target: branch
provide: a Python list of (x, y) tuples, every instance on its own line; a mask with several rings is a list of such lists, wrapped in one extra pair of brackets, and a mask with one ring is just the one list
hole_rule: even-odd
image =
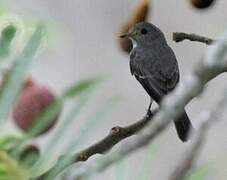
[(187, 151), (186, 155), (183, 159), (175, 168), (171, 175), (170, 180), (181, 180), (187, 177), (188, 173), (192, 169), (194, 164), (202, 149), (207, 137), (208, 132), (211, 127), (212, 123), (217, 123), (224, 111), (226, 107), (227, 103), (227, 88), (224, 93), (223, 96), (225, 98), (221, 98), (221, 99), (216, 108), (211, 112), (207, 112), (203, 114), (206, 116), (203, 116), (201, 125), (197, 132), (196, 136), (194, 137), (194, 141), (189, 150), (190, 151)]
[[(112, 128), (107, 136), (105, 137), (101, 140), (87, 148), (73, 155), (64, 155), (60, 156), (55, 166), (53, 166), (50, 170), (39, 177), (38, 176), (37, 180), (43, 180), (47, 178), (47, 177), (50, 178), (57, 175), (56, 173), (58, 173), (63, 170), (70, 165), (81, 161), (85, 161), (89, 159), (92, 156), (96, 154), (103, 154), (108, 151), (112, 149), (116, 144), (125, 139), (135, 134), (141, 130), (152, 118), (157, 111), (158, 110), (154, 110), (149, 114), (145, 116), (145, 117), (138, 121), (137, 122), (125, 127), (121, 127), (117, 126)], [(60, 167), (60, 165), (58, 165), (63, 163), (64, 165)]]
[(180, 115), (185, 105), (192, 99), (201, 93), (206, 83), (221, 73), (226, 72), (227, 66), (227, 60), (223, 58), (226, 56), (227, 48), (227, 32), (219, 41), (214, 42), (213, 46), (208, 47), (207, 52), (204, 57), (195, 68), (194, 71), (189, 74), (185, 80), (180, 82), (179, 86), (171, 93), (165, 97), (161, 104), (160, 110), (156, 113), (152, 120), (152, 123), (148, 123), (138, 134), (133, 140), (127, 143), (127, 146), (121, 149), (107, 155), (102, 159), (91, 166), (87, 166), (82, 172), (78, 172), (76, 176), (75, 175), (75, 180), (80, 180), (88, 177), (92, 175), (93, 173), (100, 172), (106, 169), (111, 165), (123, 159), (129, 155), (147, 145), (155, 139), (160, 133), (164, 131), (170, 123), (172, 119), (176, 119), (177, 116)]
[(186, 40), (195, 41), (204, 43), (208, 45), (212, 44), (215, 40), (213, 39), (202, 36), (195, 34), (191, 33), (193, 34), (189, 34), (181, 32), (174, 32), (173, 35), (173, 41), (178, 42), (180, 42)]
[[(39, 177), (35, 179), (37, 180), (52, 179), (63, 170), (67, 167), (71, 165), (80, 161), (85, 161), (93, 155), (98, 153), (101, 154), (112, 148), (112, 147), (123, 139), (128, 137), (134, 134), (139, 131), (138, 136), (135, 137), (135, 139), (119, 150), (106, 156), (101, 162), (97, 162), (95, 166), (87, 167), (86, 171), (78, 174), (77, 179), (91, 175), (92, 173), (104, 170), (112, 164), (124, 158), (128, 155), (145, 146), (148, 144), (164, 130), (170, 123), (172, 119), (176, 119), (177, 116), (182, 112), (183, 108), (189, 101), (202, 92), (204, 86), (207, 82), (215, 77), (221, 73), (226, 71), (227, 67), (227, 62), (223, 59), (225, 55), (227, 48), (226, 42), (227, 40), (227, 35), (225, 35), (223, 39), (214, 43), (214, 46), (209, 48), (205, 57), (196, 68), (195, 71), (188, 75), (188, 78), (181, 82), (177, 88), (171, 93), (165, 97), (161, 105), (160, 111), (157, 112), (152, 119), (152, 123), (146, 117), (134, 125), (124, 128), (119, 127), (113, 128), (109, 135), (102, 140), (86, 149), (74, 154), (70, 155), (64, 155), (60, 157), (55, 165), (50, 170)], [(123, 132), (127, 132), (126, 134)]]

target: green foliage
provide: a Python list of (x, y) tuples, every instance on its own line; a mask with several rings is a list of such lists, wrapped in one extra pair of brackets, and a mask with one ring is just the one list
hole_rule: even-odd
[[(22, 136), (12, 134), (8, 134), (5, 136), (0, 136), (0, 180), (26, 180), (37, 177), (41, 171), (46, 171), (49, 167), (49, 160), (57, 147), (58, 148), (63, 140), (64, 135), (73, 122), (78, 121), (82, 110), (89, 105), (88, 103), (99, 82), (101, 82), (103, 78), (92, 78), (77, 82), (70, 86), (43, 111), (40, 116), (34, 119), (31, 128)], [(21, 53), (17, 57), (13, 57), (13, 63), (6, 71), (0, 72), (3, 77), (0, 89), (0, 124), (2, 128), (9, 117), (14, 102), (17, 96), (20, 91), (27, 74), (36, 55), (41, 46), (45, 29), (44, 25), (40, 24), (36, 28), (34, 32), (29, 39)], [(74, 153), (79, 144), (80, 146), (101, 124), (107, 115), (112, 110), (118, 99), (116, 97), (112, 97), (105, 103), (99, 107), (97, 111), (93, 112), (85, 121), (81, 128), (76, 131), (72, 138), (69, 139), (69, 143), (63, 148), (62, 154), (55, 165), (51, 169), (47, 175), (45, 180), (53, 180), (71, 164), (75, 157)], [(61, 112), (66, 102), (73, 99), (75, 101), (72, 107), (62, 118), (58, 127), (49, 140), (43, 152), (37, 147), (26, 149), (26, 144), (42, 132), (43, 129), (49, 125), (59, 112)], [(6, 58), (10, 56), (11, 45), (18, 31), (17, 27), (10, 23), (8, 23), (9, 25), (2, 30), (0, 38), (0, 67), (2, 61)], [(145, 152), (144, 159), (142, 159), (138, 174), (134, 179), (149, 180), (152, 172), (151, 165), (156, 153), (156, 149), (152, 144)], [(205, 180), (209, 172), (209, 168), (207, 165), (199, 168), (192, 172), (187, 178), (189, 180)], [(127, 177), (130, 173), (127, 167), (128, 162), (125, 160), (117, 165), (115, 173), (116, 180), (127, 179)]]
[(210, 169), (209, 165), (205, 164), (207, 165), (204, 165), (198, 168), (191, 173), (187, 179), (188, 180), (205, 180), (207, 177), (210, 171)]
[[(76, 119), (79, 115), (82, 109), (83, 108), (84, 108), (88, 101), (92, 92), (96, 88), (91, 88), (93, 83), (94, 86), (96, 81), (97, 80), (93, 80), (89, 82), (91, 83), (87, 83), (85, 87), (84, 85), (83, 88), (77, 88), (76, 89), (77, 85), (74, 85), (73, 88), (68, 88), (70, 89), (65, 91), (67, 92), (71, 91), (71, 93), (66, 96), (63, 96), (66, 101), (66, 97), (69, 97), (69, 95), (72, 97), (81, 94), (78, 101), (66, 115), (66, 116), (62, 118), (62, 121), (58, 128), (48, 142), (47, 145), (44, 150), (45, 152), (36, 164), (36, 167), (35, 165), (33, 169), (37, 174), (37, 169), (43, 165), (45, 166), (45, 162), (47, 165), (53, 151), (58, 147), (59, 143), (63, 141), (64, 133), (67, 132), (67, 127), (71, 126), (71, 125)], [(78, 83), (79, 87), (83, 87), (80, 85), (84, 82), (82, 81)], [(42, 122), (39, 119), (38, 122)], [(68, 93), (64, 93), (62, 94), (66, 94)], [(71, 90), (74, 89), (74, 91)], [(51, 108), (50, 111), (51, 113)]]
[(151, 178), (152, 170), (152, 163), (154, 159), (156, 156), (157, 149), (155, 145), (151, 144), (148, 148), (144, 150), (143, 158), (142, 158), (140, 163), (138, 164), (139, 166), (137, 175), (135, 177), (135, 175), (133, 172), (134, 177), (127, 178), (131, 175), (131, 169), (127, 168), (130, 161), (127, 159), (123, 159), (125, 160), (121, 161), (115, 165), (115, 179), (118, 180), (125, 180), (129, 179), (138, 180), (136, 179), (144, 180), (148, 180)]
[(113, 179), (117, 180), (121, 180), (119, 179), (123, 180), (127, 180), (128, 178), (129, 173), (128, 164), (128, 159), (123, 159), (123, 160), (115, 164), (114, 169), (114, 176), (115, 178)]
[[(52, 103), (42, 112), (40, 116), (33, 120), (31, 128), (23, 136), (11, 135), (9, 132), (9, 135), (0, 137), (0, 179), (8, 180), (12, 180), (16, 179), (21, 180), (25, 180), (31, 177), (34, 177), (37, 172), (38, 168), (46, 167), (46, 164), (54, 149), (62, 139), (64, 133), (70, 125), (79, 115), (82, 109), (87, 103), (102, 78), (91, 78), (93, 79), (88, 79), (77, 82), (68, 88)], [(14, 57), (13, 63), (6, 71), (0, 72), (3, 76), (3, 81), (0, 88), (0, 124), (3, 126), (9, 118), (10, 111), (12, 110), (13, 104), (17, 96), (20, 91), (25, 78), (38, 51), (41, 44), (45, 29), (43, 25), (39, 25), (25, 46), (22, 52), (16, 57)], [(72, 139), (69, 145), (66, 146), (64, 153), (66, 153), (63, 159), (60, 160), (53, 172), (50, 173), (50, 177), (54, 177), (59, 174), (74, 157), (69, 152), (74, 150), (79, 143), (86, 139), (84, 137), (86, 131), (92, 132), (91, 130), (95, 128), (103, 120), (105, 116), (112, 108), (116, 98), (111, 98), (107, 103), (91, 116), (85, 123), (84, 127), (75, 135), (76, 141)], [(47, 147), (45, 150), (45, 154), (40, 153), (39, 148), (36, 150), (34, 149), (27, 151), (25, 144), (30, 141), (39, 134), (62, 109), (66, 101), (74, 99), (72, 98), (77, 98), (75, 104), (69, 112), (63, 117), (62, 122), (57, 129), (48, 143)], [(16, 25), (10, 24), (2, 30), (0, 40), (0, 60), (2, 60), (10, 55), (10, 48), (17, 31)], [(43, 167), (38, 167), (39, 165)]]
[(49, 124), (51, 120), (55, 117), (57, 113), (61, 111), (61, 107), (62, 108), (64, 103), (68, 98), (72, 98), (81, 94), (82, 93), (84, 93), (98, 82), (100, 81), (97, 79), (91, 79), (89, 80), (83, 80), (77, 83), (69, 88), (64, 92), (62, 96), (61, 96), (48, 106), (44, 111), (38, 118), (33, 121), (34, 123), (28, 133), (28, 136), (35, 136), (41, 132), (47, 124)]
[(9, 42), (7, 43), (11, 42), (11, 41), (13, 38), (16, 32), (16, 28), (12, 25), (8, 25), (2, 32), (2, 37), (1, 38), (7, 42), (5, 43)]
[[(19, 91), (24, 78), (29, 67), (40, 45), (43, 31), (44, 27), (41, 25), (37, 27), (35, 32), (30, 39), (19, 57), (16, 57), (15, 63), (3, 78), (5, 80), (1, 86), (0, 93), (0, 122), (1, 126), (4, 126), (5, 120), (8, 119), (8, 114), (12, 107), (14, 101)], [(15, 148), (17, 144), (22, 138), (17, 136), (12, 135), (8, 135), (0, 138), (0, 179), (8, 180), (12, 180), (16, 179), (20, 180), (24, 180), (28, 179), (28, 173), (26, 169), (15, 159), (7, 153), (10, 152)], [(1, 58), (6, 55), (9, 51), (8, 52), (9, 45), (14, 36), (16, 31), (15, 27), (10, 25), (3, 30), (2, 35), (0, 39), (0, 49), (1, 47), (0, 56)]]
[(21, 141), (21, 137), (17, 136), (19, 135), (12, 135), (14, 134), (0, 137), (0, 150), (11, 151), (14, 149), (15, 149), (15, 145), (20, 141)]
[[(53, 179), (71, 163), (75, 157), (72, 154), (75, 150), (78, 144), (82, 143), (89, 135), (91, 135), (92, 131), (97, 128), (100, 123), (104, 120), (104, 116), (108, 114), (110, 110), (112, 110), (117, 101), (117, 97), (113, 97), (107, 101), (100, 109), (93, 114), (88, 119), (83, 126), (83, 127), (78, 130), (73, 137), (73, 138), (68, 144), (63, 152), (64, 156), (62, 156), (53, 169), (48, 175), (46, 178), (51, 180)], [(66, 115), (66, 119), (63, 118), (63, 122), (61, 127), (60, 125), (58, 132), (57, 130), (53, 137), (49, 142), (49, 143), (41, 160), (36, 165), (32, 170), (37, 172), (37, 171), (42, 163), (46, 162), (51, 154), (52, 150), (57, 147), (57, 143), (61, 140), (60, 136), (64, 135), (63, 130), (65, 130), (65, 126), (71, 124), (71, 122), (68, 122), (74, 119), (76, 114), (77, 118), (78, 116), (80, 111), (83, 106), (85, 105), (86, 101), (90, 96), (89, 96), (85, 94), (85, 102), (84, 99), (83, 100), (84, 96), (83, 97), (81, 102), (80, 102), (80, 106), (76, 106)], [(36, 174), (35, 172), (32, 174)], [(82, 101), (83, 104), (81, 104)]]
[(139, 169), (140, 169), (139, 173), (138, 174), (137, 179), (143, 180), (147, 180), (151, 178), (152, 170), (152, 163), (154, 159), (156, 156), (155, 157), (157, 150), (157, 149), (155, 145), (151, 144), (146, 151), (144, 155), (144, 158)]
[(19, 158), (19, 162), (28, 168), (28, 169), (32, 167), (37, 161), (40, 157), (40, 153), (39, 149), (35, 146), (28, 146), (27, 149), (26, 149), (21, 153)]
[(9, 156), (9, 154), (7, 154), (7, 152), (0, 150), (0, 179), (3, 180), (16, 180), (14, 179), (21, 180), (28, 180), (29, 174), (29, 172), (14, 159)]
[(7, 118), (8, 114), (12, 107), (18, 93), (21, 87), (26, 74), (39, 47), (41, 42), (42, 36), (44, 29), (43, 25), (39, 25), (36, 30), (35, 32), (30, 39), (19, 57), (16, 58), (14, 62), (15, 62), (13, 66), (5, 76), (4, 78), (4, 82), (2, 85), (0, 92), (0, 124), (3, 124)]
[(88, 138), (97, 127), (99, 127), (104, 120), (106, 120), (105, 118), (113, 108), (115, 106), (119, 99), (116, 97), (112, 97), (103, 105), (89, 117), (87, 119), (81, 128), (75, 134), (71, 140), (68, 144), (68, 146), (66, 146), (65, 151), (67, 153), (71, 152), (75, 149), (76, 149), (78, 145), (83, 143), (87, 137)]
[(5, 29), (4, 28), (1, 34), (0, 43), (0, 58), (4, 58), (8, 56), (10, 52), (10, 48), (11, 42), (14, 37), (16, 32), (16, 28), (12, 25), (7, 26)]
[(101, 78), (93, 78), (95, 79), (90, 79), (79, 81), (79, 82), (72, 86), (63, 93), (63, 97), (65, 98), (68, 98), (73, 97), (85, 92), (86, 91), (93, 86), (99, 82), (100, 82)]

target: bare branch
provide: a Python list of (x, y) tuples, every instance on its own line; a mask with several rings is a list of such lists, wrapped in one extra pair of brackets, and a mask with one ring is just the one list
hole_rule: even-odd
[[(226, 70), (227, 68), (227, 63), (224, 58), (227, 48), (227, 33), (223, 38), (223, 39), (214, 43), (214, 46), (208, 48), (207, 53), (204, 59), (203, 59), (192, 73), (188, 75), (187, 79), (181, 82), (177, 88), (174, 91), (164, 98), (159, 111), (156, 113), (152, 119), (152, 123), (145, 117), (135, 125), (129, 126), (127, 129), (119, 127), (113, 128), (109, 135), (102, 140), (86, 149), (74, 154), (70, 155), (64, 155), (60, 157), (55, 166), (41, 176), (35, 179), (39, 180), (50, 179), (54, 177), (60, 172), (70, 165), (80, 161), (85, 161), (93, 155), (98, 153), (101, 154), (112, 148), (112, 147), (123, 139), (128, 137), (138, 132), (138, 135), (123, 148), (107, 155), (105, 157), (102, 161), (96, 162), (95, 166), (88, 166), (84, 172), (78, 174), (76, 179), (80, 179), (88, 176), (95, 172), (101, 171), (105, 169), (114, 163), (124, 158), (128, 155), (145, 146), (148, 144), (164, 130), (170, 123), (172, 119), (176, 119), (177, 117), (182, 111), (184, 107), (189, 101), (202, 92), (204, 86), (207, 82)], [(128, 132), (125, 134), (124, 132)]]
[(191, 33), (193, 34), (189, 34), (181, 32), (174, 32), (173, 35), (173, 41), (178, 42), (180, 42), (186, 40), (195, 41), (204, 43), (208, 45), (212, 44), (215, 40), (212, 39), (207, 37), (202, 36), (195, 34)]
[[(55, 176), (55, 168), (59, 170), (57, 171), (62, 171), (62, 170), (70, 165), (81, 161), (85, 161), (95, 154), (103, 154), (108, 151), (112, 149), (115, 145), (124, 139), (136, 134), (138, 132), (149, 122), (157, 111), (158, 110), (153, 110), (152, 112), (140, 120), (130, 125), (125, 127), (121, 127), (117, 126), (112, 128), (107, 136), (105, 137), (101, 140), (87, 148), (73, 155), (64, 155), (60, 156), (58, 161), (54, 167), (50, 169), (50, 170), (39, 177), (36, 179), (43, 180), (47, 177), (54, 176)], [(57, 165), (62, 163), (66, 164), (59, 169), (58, 169), (60, 167)]]
[[(170, 123), (171, 119), (175, 119), (182, 111), (184, 106), (193, 98), (201, 93), (206, 83), (210, 80), (214, 78), (221, 73), (227, 68), (227, 60), (224, 59), (227, 49), (227, 32), (220, 40), (215, 42), (212, 46), (208, 47), (206, 55), (199, 64), (194, 71), (189, 74), (185, 80), (181, 82), (177, 88), (170, 94), (164, 98), (160, 109), (153, 118), (152, 123), (148, 123), (138, 134), (138, 135), (123, 148), (107, 155), (105, 158), (100, 161), (96, 161), (95, 165), (87, 166), (83, 172), (79, 172), (75, 178), (76, 180), (80, 180), (84, 178), (89, 176), (94, 173), (103, 171), (111, 165), (118, 161), (122, 160), (130, 154), (147, 145), (165, 129)], [(199, 144), (198, 142), (194, 144)]]
[(185, 154), (186, 155), (183, 159), (175, 168), (169, 179), (172, 180), (182, 180), (187, 177), (188, 173), (192, 169), (197, 158), (202, 149), (204, 144), (206, 141), (207, 135), (210, 128), (213, 123), (217, 123), (224, 111), (227, 104), (227, 88), (225, 92), (223, 95), (224, 98), (222, 98), (215, 109), (211, 112), (206, 112), (202, 118), (202, 123), (195, 136), (194, 137), (194, 141), (190, 148)]

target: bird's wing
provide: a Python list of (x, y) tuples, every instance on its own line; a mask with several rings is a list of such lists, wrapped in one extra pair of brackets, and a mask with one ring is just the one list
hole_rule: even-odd
[(153, 99), (158, 103), (161, 101), (162, 97), (166, 95), (169, 91), (172, 91), (175, 87), (179, 80), (179, 75), (178, 66), (173, 66), (170, 73), (164, 73), (161, 71), (162, 69), (151, 67), (152, 65), (153, 64), (141, 63), (137, 63), (136, 64), (134, 60), (130, 61), (130, 68), (131, 72), (136, 78), (144, 88), (151, 97)]
[(170, 76), (167, 77), (167, 86), (168, 92), (173, 90), (175, 88), (179, 81), (179, 70), (177, 65), (172, 72)]

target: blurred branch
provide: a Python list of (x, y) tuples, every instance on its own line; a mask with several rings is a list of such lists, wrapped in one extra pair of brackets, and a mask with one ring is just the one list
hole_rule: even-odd
[(213, 123), (217, 123), (224, 111), (227, 104), (227, 89), (226, 89), (223, 95), (224, 98), (222, 98), (216, 107), (212, 112), (207, 112), (203, 114), (206, 115), (202, 117), (202, 123), (199, 128), (196, 135), (194, 137), (194, 141), (190, 148), (185, 155), (186, 155), (183, 159), (175, 168), (171, 175), (170, 180), (182, 180), (186, 178), (188, 174), (189, 171), (193, 169), (193, 166), (198, 156), (206, 141), (208, 132), (211, 127)]
[(179, 163), (177, 163), (177, 166), (171, 174), (170, 180), (183, 180), (187, 174), (193, 167), (194, 162), (198, 156), (205, 142), (210, 121), (209, 121), (210, 119), (201, 124), (201, 126), (198, 130), (198, 133), (191, 146), (189, 151), (185, 153), (185, 158), (183, 155), (183, 160)]
[(207, 37), (202, 36), (195, 34), (191, 33), (193, 34), (189, 34), (181, 32), (174, 32), (173, 35), (173, 41), (178, 42), (180, 42), (186, 40), (195, 41), (204, 43), (208, 45), (212, 44), (215, 40)]
[[(210, 80), (214, 78), (218, 75), (227, 70), (227, 60), (224, 59), (227, 49), (227, 32), (221, 40), (215, 42), (213, 46), (208, 47), (206, 55), (199, 63), (196, 67), (193, 72), (190, 73), (184, 81), (180, 82), (179, 86), (170, 94), (164, 98), (159, 111), (147, 119), (147, 117), (144, 118), (137, 123), (130, 126), (125, 131), (125, 128), (117, 127), (113, 128), (108, 136), (102, 140), (86, 149), (79, 152), (73, 155), (65, 155), (61, 156), (55, 165), (47, 172), (37, 178), (39, 180), (54, 179), (54, 177), (68, 166), (80, 161), (85, 161), (93, 155), (98, 153), (101, 154), (111, 149), (112, 147), (123, 139), (137, 132), (139, 134), (123, 148), (116, 151), (105, 156), (106, 157), (99, 162), (96, 162), (94, 166), (87, 166), (84, 172), (78, 173), (75, 179), (81, 179), (89, 176), (93, 173), (102, 171), (111, 165), (120, 160), (121, 160), (130, 154), (147, 145), (156, 137), (167, 128), (170, 123), (172, 119), (176, 119), (176, 118), (182, 111), (185, 105), (192, 99), (201, 93), (206, 83)], [(151, 118), (152, 116), (152, 123), (148, 123)], [(127, 132), (126, 134), (123, 132)]]

